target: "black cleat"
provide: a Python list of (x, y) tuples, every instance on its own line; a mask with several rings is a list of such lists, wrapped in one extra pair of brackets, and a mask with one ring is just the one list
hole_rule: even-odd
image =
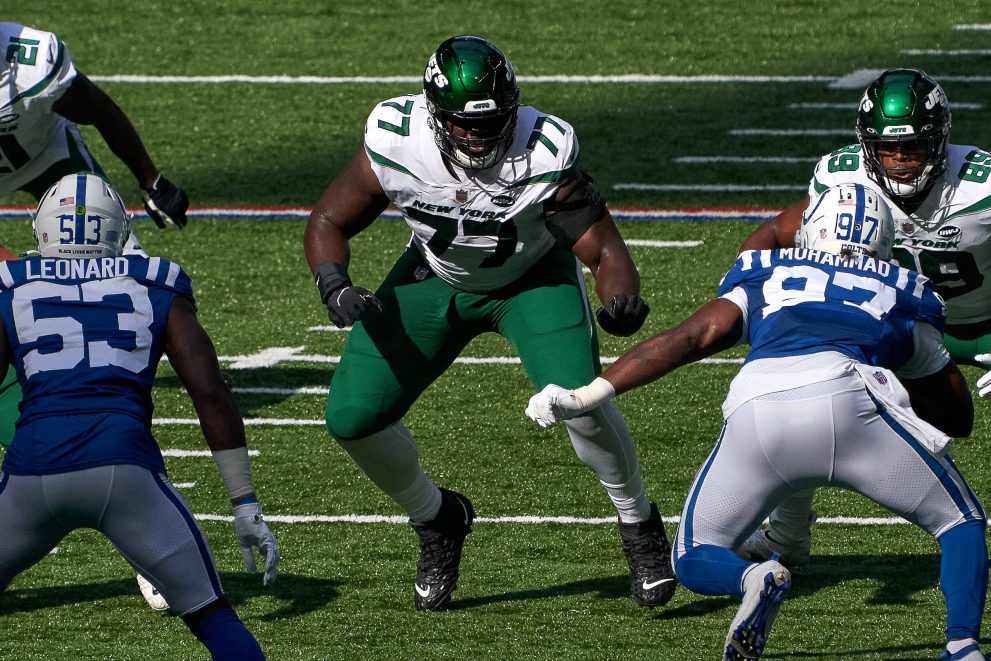
[(464, 540), (471, 530), (474, 514), (472, 505), (468, 498), (458, 493), (441, 488), (442, 500), (440, 511), (433, 520), (422, 523), (409, 522), (420, 539), (420, 551), (414, 588), (414, 603), (417, 610), (431, 611), (443, 609), (450, 600), (451, 594), (456, 589)]
[(651, 503), (649, 520), (643, 522), (628, 524), (620, 522), (620, 533), (624, 552), (629, 565), (631, 576), (631, 596), (638, 604), (648, 607), (662, 606), (670, 600), (674, 593), (677, 583), (670, 561), (671, 549), (656, 504)]

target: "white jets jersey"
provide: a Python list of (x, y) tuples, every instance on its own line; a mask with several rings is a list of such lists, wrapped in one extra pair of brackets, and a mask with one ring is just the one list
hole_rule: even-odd
[(947, 304), (947, 327), (983, 322), (991, 319), (991, 171), (991, 154), (971, 146), (947, 145), (948, 158), (945, 172), (935, 183), (921, 206), (911, 215), (905, 214), (867, 173), (860, 144), (837, 150), (823, 157), (816, 167), (809, 189), (810, 197), (815, 198), (827, 187), (843, 183), (859, 183), (873, 187), (888, 201), (896, 229), (894, 256), (901, 265), (920, 272), (929, 278)]
[(445, 165), (429, 122), (424, 94), (397, 97), (378, 104), (369, 116), (365, 129), (365, 149), (375, 173), (388, 197), (403, 215), (412, 232), (412, 242), (435, 274), (458, 289), (476, 292), (490, 291), (514, 282), (551, 249), (556, 242), (545, 226), (542, 203), (552, 197), (561, 183), (575, 174), (579, 145), (571, 126), (562, 120), (521, 105), (514, 139), (502, 163), (483, 171), (467, 172), (455, 166), (455, 176)]
[(77, 73), (66, 47), (54, 34), (8, 22), (0, 22), (0, 195), (11, 193), (39, 176), (56, 161), (69, 157), (69, 145), (79, 141), (78, 131), (74, 124), (52, 111), (52, 106), (71, 84)]

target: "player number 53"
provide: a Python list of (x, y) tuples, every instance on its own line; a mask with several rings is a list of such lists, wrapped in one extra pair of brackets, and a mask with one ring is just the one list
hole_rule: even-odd
[[(137, 373), (149, 366), (153, 309), (146, 289), (134, 281), (116, 279), (89, 281), (75, 286), (37, 280), (14, 289), (13, 314), (15, 328), (20, 344), (27, 345), (49, 336), (57, 336), (61, 348), (55, 351), (32, 349), (24, 356), (25, 377), (29, 378), (39, 372), (71, 369), (86, 359), (91, 367), (115, 366)], [(43, 309), (44, 299), (58, 299), (65, 301), (98, 302), (107, 297), (125, 295), (131, 302), (131, 310), (116, 314), (118, 331), (113, 335), (117, 340), (114, 346), (104, 339), (87, 339), (85, 329), (86, 315), (50, 317), (36, 315), (36, 310)], [(133, 337), (134, 350), (120, 347)], [(106, 328), (101, 328), (102, 337), (106, 337)]]

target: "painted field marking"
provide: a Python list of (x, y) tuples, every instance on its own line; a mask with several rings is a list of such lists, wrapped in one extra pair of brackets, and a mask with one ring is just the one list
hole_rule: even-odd
[[(696, 221), (721, 220), (762, 221), (774, 216), (781, 210), (737, 208), (675, 208), (671, 209), (629, 208), (618, 207), (609, 209), (615, 221), (691, 220)], [(249, 208), (211, 208), (194, 208), (187, 211), (187, 216), (193, 218), (206, 218), (224, 220), (253, 220), (306, 219), (311, 209), (292, 207)], [(31, 209), (23, 207), (0, 207), (0, 220), (9, 220), (27, 222), (30, 216)], [(403, 218), (397, 210), (389, 209), (380, 216), (381, 220), (399, 221)], [(141, 223), (150, 220), (143, 209), (129, 209)]]
[[(827, 110), (844, 110), (856, 112), (858, 103), (804, 102), (806, 103), (790, 103), (787, 108), (792, 109)], [(950, 104), (953, 111), (960, 110), (978, 110), (983, 108), (983, 104), (962, 102), (953, 102)]]
[[(249, 366), (238, 369), (255, 369), (259, 367), (271, 367), (283, 362), (325, 364), (336, 364), (340, 362), (341, 355), (301, 354), (297, 351), (287, 352), (281, 352), (277, 348), (262, 350), (259, 354), (251, 355), (219, 356), (219, 361), (228, 364), (232, 369), (235, 364)], [(515, 356), (470, 357), (461, 356), (455, 359), (454, 364), (471, 365), (516, 365), (521, 364), (520, 358)], [(743, 364), (743, 358), (705, 358), (693, 364), (721, 365), (726, 364)], [(604, 356), (600, 359), (603, 364), (611, 364), (617, 360), (618, 356)], [(281, 356), (271, 362), (253, 360), (258, 355), (263, 355), (267, 358), (275, 356)]]
[(967, 30), (986, 31), (991, 31), (991, 24), (958, 24), (953, 27), (954, 30), (963, 31)]
[[(191, 450), (169, 449), (162, 449), (161, 452), (164, 457), (181, 458), (193, 458), (212, 457), (212, 452), (208, 450)], [(258, 450), (249, 450), (248, 452), (249, 456), (257, 456), (260, 454)]]
[[(228, 83), (329, 85), (350, 84), (399, 84), (422, 85), (422, 76), (264, 76), (242, 75), (190, 76), (160, 76), (124, 74), (120, 75), (87, 75), (92, 81), (100, 83), (157, 84), (224, 84)], [(560, 83), (567, 84), (687, 84), (708, 83), (712, 84), (735, 83), (805, 83), (830, 82), (835, 80), (834, 76), (786, 75), (671, 75), (649, 74), (621, 74), (617, 75), (563, 75), (519, 76), (518, 81), (524, 84)]]
[(952, 49), (948, 50), (932, 49), (907, 49), (899, 52), (899, 55), (920, 56), (946, 56), (950, 57), (967, 56), (984, 56), (991, 55), (991, 50), (987, 49), (978, 49), (974, 50), (962, 49)]
[(835, 136), (833, 135), (846, 136), (855, 135), (855, 129), (851, 126), (850, 128), (840, 129), (766, 129), (762, 128), (742, 129), (732, 129), (727, 132), (731, 135), (738, 136), (772, 136), (781, 137), (804, 136)]
[[(287, 524), (332, 523), (355, 524), (383, 524), (408, 525), (408, 516), (386, 515), (363, 515), (353, 514), (331, 515), (278, 515), (265, 512), (265, 521)], [(615, 525), (617, 517), (586, 517), (543, 515), (520, 515), (512, 516), (478, 517), (474, 519), (474, 523), (495, 524), (541, 525), (546, 524), (581, 525)], [(914, 525), (901, 517), (857, 517), (839, 516), (818, 518), (815, 524), (867, 526), (902, 525)], [(203, 521), (233, 522), (233, 515), (195, 514), (196, 519)], [(680, 515), (665, 515), (661, 517), (665, 523), (680, 524)]]
[(780, 185), (756, 185), (734, 184), (659, 184), (637, 183), (617, 183), (611, 187), (615, 190), (635, 190), (644, 191), (677, 192), (687, 191), (696, 192), (742, 192), (807, 190), (808, 186)]

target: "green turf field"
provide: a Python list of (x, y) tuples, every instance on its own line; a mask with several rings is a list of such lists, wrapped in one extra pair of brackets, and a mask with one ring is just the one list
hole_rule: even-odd
[[(492, 39), (509, 54), (521, 79), (523, 101), (571, 121), (582, 140), (582, 161), (615, 209), (743, 208), (779, 209), (802, 198), (816, 157), (854, 141), (855, 107), (871, 73), (892, 66), (920, 66), (942, 82), (954, 109), (951, 142), (986, 146), (991, 89), (988, 8), (978, 2), (699, 2), (399, 2), (121, 1), (7, 0), (5, 18), (60, 33), (79, 68), (100, 83), (128, 113), (162, 170), (188, 191), (193, 207), (309, 207), (361, 143), (363, 120), (376, 101), (416, 89), (431, 49), (452, 33), (475, 32)], [(325, 389), (346, 337), (328, 326), (302, 254), (303, 220), (195, 217), (185, 231), (159, 231), (148, 220), (135, 223), (146, 249), (181, 263), (193, 277), (204, 324), (211, 333), (245, 414), (259, 493), (283, 552), (280, 579), (270, 590), (242, 570), (225, 494), (210, 458), (167, 456), (169, 474), (203, 522), (232, 602), (271, 659), (716, 659), (736, 604), (730, 599), (699, 597), (681, 588), (666, 609), (641, 610), (628, 598), (626, 569), (615, 525), (597, 523), (613, 511), (591, 474), (575, 458), (562, 427), (540, 430), (522, 415), (531, 390), (519, 365), (456, 365), (427, 392), (406, 418), (431, 477), (472, 497), (480, 520), (469, 539), (451, 612), (424, 615), (411, 608), (417, 538), (404, 524), (329, 521), (350, 515), (399, 516), (399, 512), (353, 465), (321, 427)], [(943, 642), (937, 543), (908, 525), (819, 525), (812, 566), (798, 570), (764, 657), (771, 659), (935, 659)], [(155, 616), (140, 598), (130, 569), (107, 542), (91, 532), (68, 537), (57, 553), (22, 575), (0, 599), (0, 659), (205, 659), (208, 655), (178, 619)], [(685, 491), (721, 428), (720, 403), (737, 365), (692, 365), (618, 401), (639, 444), (643, 477), (672, 533)], [(712, 294), (753, 222), (630, 221), (620, 226), (627, 240), (700, 241), (699, 246), (632, 248), (653, 313), (635, 338), (602, 337), (602, 355), (617, 356), (634, 342), (679, 321)], [(190, 402), (166, 365), (157, 379), (155, 432), (164, 450), (205, 450)], [(352, 275), (358, 284), (374, 288), (402, 249), (409, 232), (399, 222), (383, 219), (353, 241)], [(955, 458), (978, 495), (991, 500), (989, 404), (979, 400), (976, 432), (958, 446)], [(841, 491), (821, 491), (815, 502), (821, 517), (887, 517), (876, 505)], [(92, 129), (83, 130), (89, 144), (131, 206), (141, 206), (134, 180)], [(32, 246), (28, 220), (0, 220), (0, 243), (22, 250)], [(479, 338), (465, 356), (510, 356), (509, 344), (495, 336)], [(525, 516), (581, 518), (593, 523), (516, 523), (501, 518)], [(242, 82), (159, 81), (160, 76), (244, 76)], [(0, 206), (28, 206), (29, 196), (0, 197)], [(272, 82), (277, 77), (321, 77), (321, 82)], [(121, 83), (123, 75), (152, 78)]]

